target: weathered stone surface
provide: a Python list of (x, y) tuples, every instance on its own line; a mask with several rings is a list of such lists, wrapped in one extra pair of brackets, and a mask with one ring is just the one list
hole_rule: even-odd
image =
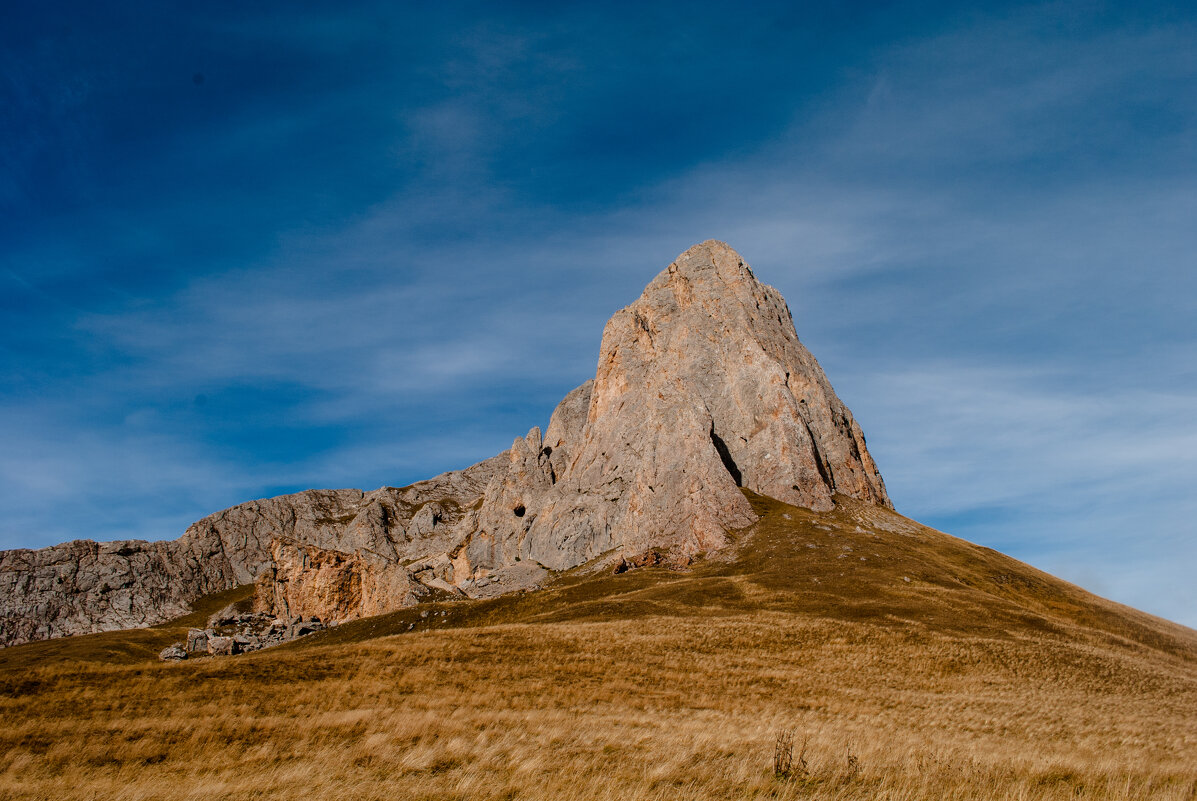
[(376, 614), (415, 604), (425, 590), (400, 563), (382, 557), (371, 551), (348, 553), (285, 540), (276, 540), (272, 546), (272, 564), (258, 581), (256, 592), (257, 607), (266, 613), (286, 617), (316, 614), (323, 620), (341, 621)]
[(207, 626), (209, 629), (232, 624), (237, 622), (242, 613), (237, 608), (237, 604), (229, 604), (208, 617)]
[(207, 652), (208, 634), (206, 630), (193, 628), (188, 631), (186, 644), (185, 647), (188, 652)]
[(253, 581), (271, 562), (270, 543), (278, 537), (332, 549), (372, 551), (385, 559), (395, 559), (400, 549), (416, 557), (446, 551), (454, 545), (451, 528), (479, 498), (493, 475), (506, 461), (502, 454), (461, 471), (455, 471), (402, 488), (383, 488), (367, 494), (357, 490), (315, 490), (242, 504), (197, 521), (177, 540), (165, 542), (130, 541), (103, 543), (76, 541), (38, 550), (23, 549), (0, 552), (0, 646), (75, 634), (149, 626), (189, 612), (191, 599)]
[[(549, 427), (553, 445), (545, 446), (537, 429), (512, 445), (506, 471), (492, 479), (465, 549), (471, 573), (528, 558), (556, 570), (574, 566), (613, 549), (624, 556), (663, 546), (684, 557), (725, 546), (728, 532), (755, 521), (739, 486), (817, 510), (831, 509), (836, 492), (888, 507), (884, 483), (865, 446), (859, 427), (832, 389), (819, 365), (797, 338), (787, 305), (776, 290), (758, 282), (744, 261), (726, 244), (710, 241), (689, 249), (655, 279), (637, 301), (614, 315), (604, 332), (596, 378), (566, 398)], [(585, 423), (578, 409), (587, 397)]]
[(639, 555), (621, 558), (613, 570), (613, 574), (619, 574), (642, 567), (662, 567), (673, 570), (683, 570), (694, 562), (690, 557), (680, 554), (674, 554), (656, 549), (652, 549)]
[(325, 626), (318, 617), (312, 617), (308, 617), (294, 618), (289, 626), (287, 637), (290, 638), (300, 637), (323, 630)]
[(233, 637), (227, 636), (213, 636), (208, 638), (208, 653), (213, 655), (222, 656), (232, 655), (236, 653), (236, 643)]
[(234, 634), (232, 638), (234, 642), (235, 648), (238, 653), (243, 653), (248, 651), (257, 650), (261, 645), (260, 639), (252, 635), (238, 633)]
[(0, 552), (0, 644), (5, 645), (63, 635), (137, 627), (186, 613), (188, 599), (226, 587), (197, 565), (213, 563), (221, 554), (207, 544), (187, 538), (171, 543), (151, 543), (135, 541), (104, 543), (77, 541), (38, 550), (17, 550)]
[(588, 417), (592, 391), (595, 382), (592, 378), (567, 394), (554, 411), (543, 439), (542, 449), (549, 462), (549, 479), (554, 484), (566, 473), (571, 453), (583, 440), (583, 433)]
[(188, 655), (188, 651), (184, 647), (182, 643), (176, 643), (162, 650), (159, 655), (160, 661), (177, 661), (187, 659)]
[(290, 621), (305, 615), (337, 622), (410, 605), (433, 591), (483, 597), (538, 585), (548, 574), (604, 555), (612, 565), (685, 565), (699, 554), (723, 548), (731, 532), (756, 519), (740, 487), (816, 510), (831, 509), (836, 493), (889, 507), (886, 490), (859, 427), (795, 332), (789, 310), (777, 290), (759, 283), (737, 253), (721, 242), (707, 241), (688, 250), (651, 282), (639, 299), (613, 316), (604, 330), (596, 376), (565, 396), (543, 434), (535, 427), (498, 457), (403, 489), (312, 491), (239, 505), (198, 521), (176, 542), (72, 543), (41, 550), (0, 552), (0, 643), (151, 624), (184, 612), (197, 596), (256, 580), (260, 614)]

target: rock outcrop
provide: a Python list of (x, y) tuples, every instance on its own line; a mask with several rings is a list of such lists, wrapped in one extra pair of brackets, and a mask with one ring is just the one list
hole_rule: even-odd
[(75, 634), (150, 626), (189, 612), (189, 602), (203, 595), (250, 583), (272, 565), (272, 544), (277, 540), (300, 542), (324, 549), (376, 554), (381, 559), (396, 561), (400, 553), (430, 555), (443, 552), (453, 545), (450, 530), (480, 498), (492, 476), (503, 468), (505, 460), (502, 454), (463, 470), (450, 472), (404, 488), (384, 488), (366, 494), (359, 490), (314, 490), (241, 504), (197, 521), (177, 540), (162, 542), (127, 541), (106, 543), (77, 541), (38, 550), (0, 551), (0, 646)]
[(493, 478), (466, 549), (470, 565), (492, 567), (524, 557), (558, 570), (571, 567), (611, 550), (626, 556), (665, 546), (686, 557), (723, 547), (728, 532), (756, 520), (739, 487), (816, 510), (830, 510), (836, 493), (889, 507), (883, 480), (867, 450), (862, 432), (809, 351), (798, 340), (788, 307), (777, 290), (759, 283), (739, 255), (725, 244), (711, 241), (689, 249), (656, 278), (636, 302), (615, 314), (604, 330), (596, 378), (568, 396), (555, 413), (544, 443), (537, 428), (512, 445), (506, 473)]
[(552, 570), (566, 569), (604, 555), (625, 569), (641, 562), (677, 566), (726, 545), (729, 533), (756, 520), (740, 487), (815, 510), (832, 509), (837, 493), (888, 508), (891, 504), (860, 429), (797, 334), (788, 308), (778, 291), (759, 282), (735, 250), (712, 240), (689, 249), (650, 283), (640, 298), (613, 316), (604, 330), (596, 376), (565, 396), (543, 433), (535, 427), (508, 450), (475, 466), (400, 489), (313, 491), (243, 504), (198, 521), (176, 542), (71, 543), (41, 550), (0, 553), (0, 643), (152, 624), (186, 611), (188, 601), (201, 595), (256, 580), (259, 609), (281, 617), (312, 615), (334, 621), (389, 611), (436, 592), (477, 596), (533, 586)]
[(413, 578), (408, 569), (395, 559), (381, 556), (375, 552), (360, 550), (349, 552), (332, 550), (285, 540), (274, 540), (271, 563), (259, 577), (255, 597), (260, 611), (279, 617), (290, 617), (319, 609), (321, 619), (342, 620), (374, 615), (414, 604), (431, 589)]
[(319, 618), (279, 616), (264, 611), (246, 612), (238, 609), (238, 603), (226, 607), (210, 617), (205, 629), (190, 629), (184, 642), (175, 643), (159, 652), (159, 661), (170, 662), (180, 661), (195, 656), (228, 656), (255, 651), (281, 644), (309, 634), (324, 630), (325, 626)]

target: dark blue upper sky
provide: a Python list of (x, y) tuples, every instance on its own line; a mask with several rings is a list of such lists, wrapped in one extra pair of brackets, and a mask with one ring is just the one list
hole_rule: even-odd
[(37, 547), (72, 538), (172, 538), (198, 517), (247, 499), (316, 486), (396, 486), (488, 457), (546, 418), (561, 395), (593, 374), (603, 322), (684, 248), (709, 237), (726, 240), (789, 299), (801, 335), (863, 426), (900, 512), (1004, 551), (1110, 597), (1197, 625), (1197, 493), (1197, 14), (1189, 4), (1020, 3), (968, 10), (953, 4), (550, 4), (202, 4), (132, 3), (29, 5), (7, 11), (0, 44), (0, 547)]

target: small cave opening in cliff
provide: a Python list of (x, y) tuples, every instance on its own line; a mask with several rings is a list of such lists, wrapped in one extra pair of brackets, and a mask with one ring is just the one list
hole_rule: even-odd
[(735, 482), (736, 486), (743, 487), (742, 473), (732, 458), (726, 444), (723, 440), (715, 431), (713, 426), (710, 432), (711, 440), (724, 466)]
[(521, 504), (513, 508), (513, 514), (517, 517), (523, 517), (526, 512), (525, 506)]

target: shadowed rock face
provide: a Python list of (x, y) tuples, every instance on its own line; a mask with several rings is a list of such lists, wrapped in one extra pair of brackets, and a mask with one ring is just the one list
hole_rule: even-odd
[(544, 434), (535, 427), (509, 450), (477, 465), (402, 489), (313, 491), (236, 506), (195, 523), (179, 540), (165, 543), (71, 543), (44, 550), (0, 552), (0, 644), (150, 624), (178, 615), (197, 596), (259, 579), (259, 605), (270, 610), (334, 620), (373, 614), (414, 603), (431, 589), (485, 596), (534, 584), (548, 569), (566, 569), (607, 553), (615, 560), (663, 547), (682, 559), (725, 546), (728, 532), (757, 520), (739, 487), (818, 511), (831, 509), (835, 493), (890, 508), (884, 484), (858, 426), (811, 354), (798, 340), (789, 310), (777, 290), (760, 283), (736, 252), (722, 242), (708, 241), (689, 249), (652, 281), (639, 299), (613, 316), (604, 330), (596, 375), (563, 399)]

